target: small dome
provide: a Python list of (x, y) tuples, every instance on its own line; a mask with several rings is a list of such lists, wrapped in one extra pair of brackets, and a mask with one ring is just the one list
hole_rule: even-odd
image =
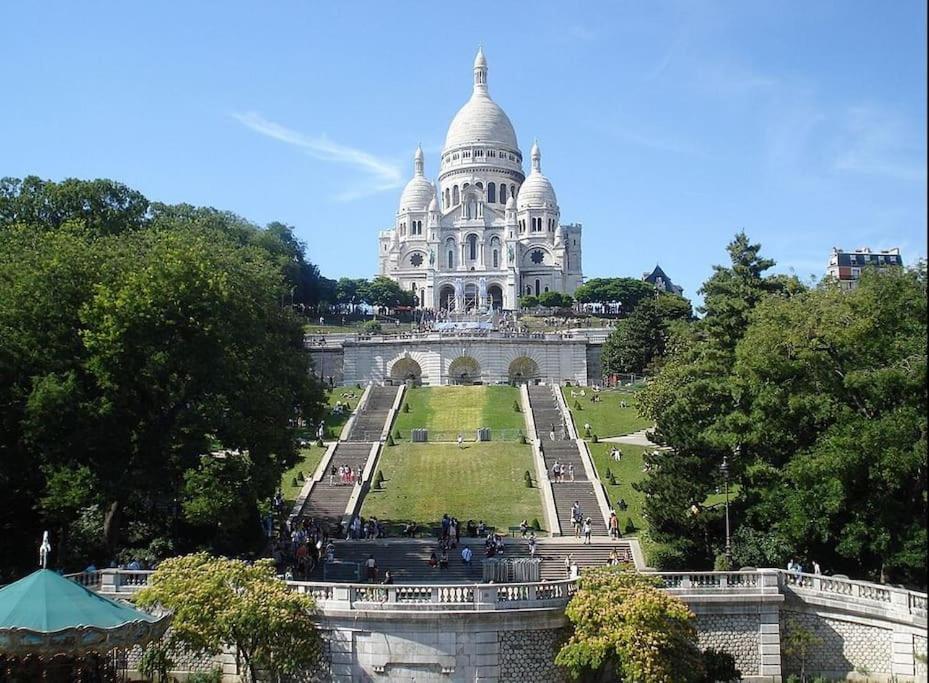
[(407, 184), (402, 193), (400, 201), (400, 211), (422, 211), (426, 209), (435, 198), (434, 186), (426, 179), (422, 176), (414, 176)]
[(438, 204), (437, 199), (434, 192), (433, 196), (428, 206), (428, 212), (438, 212)]
[(557, 199), (551, 181), (541, 173), (541, 154), (537, 143), (534, 143), (531, 152), (531, 163), (532, 167), (529, 175), (519, 189), (517, 200), (517, 206), (519, 210), (531, 208), (550, 208), (557, 209)]
[(399, 211), (423, 211), (435, 198), (435, 187), (424, 176), (424, 162), (422, 149), (419, 145), (414, 155), (414, 176), (406, 185), (401, 195)]
[(515, 197), (511, 195), (508, 199), (506, 203), (506, 209), (508, 210), (512, 210), (516, 209), (516, 202)]

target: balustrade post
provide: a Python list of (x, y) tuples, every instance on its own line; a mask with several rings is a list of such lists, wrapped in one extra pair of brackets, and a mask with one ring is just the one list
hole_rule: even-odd
[(693, 588), (693, 583), (691, 579), (691, 575), (688, 574), (681, 577), (681, 581), (680, 588)]
[(111, 592), (113, 593), (118, 592), (120, 584), (120, 575), (118, 569), (105, 569), (100, 572), (101, 577), (100, 590), (103, 593)]
[(538, 600), (537, 593), (537, 584), (533, 584), (529, 586), (528, 595), (528, 599), (530, 602), (534, 602)]
[(728, 588), (729, 584), (729, 575), (725, 573), (719, 574), (719, 588), (724, 590)]

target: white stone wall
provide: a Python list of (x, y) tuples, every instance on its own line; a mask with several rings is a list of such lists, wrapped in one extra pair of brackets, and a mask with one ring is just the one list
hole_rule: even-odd
[(521, 357), (531, 358), (538, 366), (541, 380), (548, 382), (570, 381), (574, 384), (587, 385), (587, 364), (586, 343), (585, 339), (547, 340), (523, 338), (491, 339), (446, 337), (439, 339), (416, 339), (408, 340), (347, 342), (343, 349), (343, 383), (347, 384), (375, 382), (380, 383), (390, 378), (390, 372), (394, 363), (401, 358), (412, 358), (422, 369), (422, 384), (437, 385), (450, 384), (449, 367), (454, 360), (461, 357), (469, 357), (477, 361), (481, 371), (480, 380), (486, 384), (508, 381), (510, 364)]
[(700, 614), (697, 620), (699, 646), (701, 650), (711, 648), (729, 653), (735, 658), (735, 665), (742, 672), (743, 676), (756, 675), (759, 671), (760, 660), (759, 655), (759, 644), (760, 622), (757, 614)]
[[(781, 635), (783, 640), (791, 624), (796, 624), (814, 634), (822, 641), (812, 650), (806, 663), (806, 670), (834, 677), (843, 677), (847, 674), (856, 672), (867, 675), (891, 673), (893, 629), (868, 624), (859, 619), (843, 618), (836, 615), (827, 616), (820, 613), (785, 609), (781, 613)], [(783, 674), (799, 673), (800, 664), (797, 658), (783, 653)]]
[(501, 683), (518, 683), (541, 682), (560, 683), (569, 681), (567, 674), (553, 662), (562, 644), (569, 636), (569, 628), (556, 629), (529, 630), (498, 632), (498, 649), (500, 664), (499, 679)]

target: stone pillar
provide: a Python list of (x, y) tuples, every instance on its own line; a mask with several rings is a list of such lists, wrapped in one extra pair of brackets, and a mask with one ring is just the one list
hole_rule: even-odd
[(777, 606), (771, 606), (763, 605), (759, 617), (760, 624), (759, 631), (759, 675), (769, 677), (774, 681), (781, 681), (781, 658), (779, 620), (779, 611)]

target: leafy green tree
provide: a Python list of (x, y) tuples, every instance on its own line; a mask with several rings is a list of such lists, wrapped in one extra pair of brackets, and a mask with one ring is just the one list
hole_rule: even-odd
[(575, 630), (556, 656), (556, 663), (567, 668), (573, 678), (603, 681), (648, 681), (656, 683), (676, 683), (702, 680), (703, 662), (697, 644), (696, 617), (683, 602), (661, 590), (655, 578), (614, 567), (590, 569), (581, 576), (578, 589), (565, 610)]
[(744, 461), (734, 457), (733, 450), (737, 445), (729, 437), (725, 422), (741, 398), (733, 393), (730, 379), (735, 361), (735, 347), (748, 328), (751, 312), (759, 302), (770, 296), (788, 296), (801, 289), (794, 281), (765, 275), (774, 262), (760, 256), (760, 245), (751, 243), (743, 231), (727, 247), (730, 259), (729, 266), (714, 266), (714, 272), (699, 292), (704, 295), (703, 317), (688, 333), (669, 336), (670, 350), (663, 360), (660, 370), (639, 397), (640, 410), (657, 424), (654, 437), (657, 443), (670, 447), (671, 451), (660, 456), (661, 466), (653, 469), (653, 475), (635, 486), (646, 494), (645, 512), (656, 540), (678, 549), (681, 562), (692, 567), (710, 567), (722, 542), (718, 516), (707, 510), (691, 514), (721, 482), (719, 467), (724, 456), (730, 456), (734, 480), (744, 475)]
[(173, 612), (172, 627), (167, 636), (166, 649), (170, 652), (187, 652), (199, 655), (218, 655), (225, 647), (233, 646), (243, 659), (251, 681), (257, 681), (259, 671), (277, 681), (305, 672), (318, 671), (323, 644), (312, 618), (315, 606), (310, 596), (292, 591), (276, 577), (273, 561), (263, 560), (251, 564), (200, 553), (172, 558), (161, 563), (151, 578), (151, 584), (137, 594), (136, 603), (143, 608), (163, 607)]
[(402, 289), (396, 281), (386, 277), (377, 277), (360, 288), (359, 292), (365, 303), (377, 308), (391, 309), (400, 306), (412, 306), (412, 293)]
[(651, 285), (636, 278), (594, 278), (581, 285), (575, 292), (574, 298), (581, 303), (599, 303), (604, 305), (615, 302), (622, 302), (623, 310), (627, 315), (632, 313), (641, 301), (654, 297), (655, 288)]
[(525, 295), (519, 298), (519, 302), (520, 308), (527, 309), (536, 307), (540, 305), (539, 299), (533, 295)]
[(563, 294), (559, 292), (549, 291), (539, 295), (538, 300), (539, 305), (552, 308), (567, 308), (571, 306), (573, 302), (573, 298), (569, 295)]
[(367, 285), (367, 280), (363, 279), (354, 279), (343, 277), (336, 282), (335, 295), (335, 302), (341, 305), (350, 307), (350, 312), (354, 313), (356, 304), (363, 303), (363, 297), (362, 293)]
[(927, 398), (926, 384), (927, 290), (924, 271), (864, 273), (858, 288), (848, 293), (830, 283), (790, 299), (772, 298), (757, 306), (751, 325), (737, 348), (732, 388), (742, 399), (725, 424), (724, 437), (742, 443), (745, 457), (752, 457), (743, 505), (745, 524), (779, 545), (843, 571), (865, 572), (873, 578), (925, 585), (927, 540), (926, 468)]

